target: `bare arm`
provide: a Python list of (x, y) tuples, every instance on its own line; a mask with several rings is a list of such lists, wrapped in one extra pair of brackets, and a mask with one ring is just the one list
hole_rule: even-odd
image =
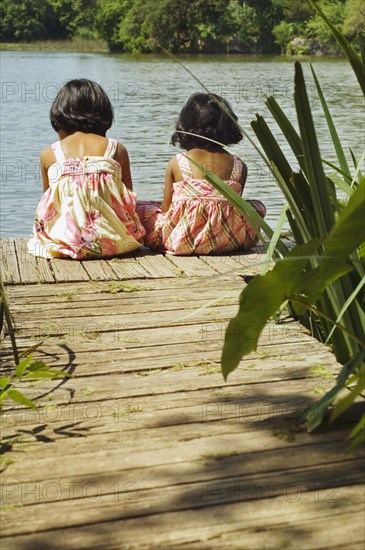
[(161, 207), (162, 212), (166, 212), (169, 208), (172, 202), (173, 188), (173, 184), (175, 181), (173, 170), (175, 158), (174, 158), (169, 161), (166, 170), (165, 179), (164, 194), (164, 198)]
[(48, 176), (48, 169), (50, 165), (56, 162), (55, 156), (51, 147), (47, 147), (47, 148), (43, 150), (40, 156), (40, 162), (42, 179), (44, 192), (47, 191), (50, 186)]
[(247, 176), (247, 165), (242, 161), (241, 160), (242, 164), (242, 171), (241, 175), (240, 182), (242, 186), (242, 190), (244, 187), (246, 182)]
[(116, 154), (115, 152), (114, 159), (120, 164), (122, 168), (122, 180), (125, 185), (129, 190), (133, 190), (133, 187), (131, 173), (129, 157), (128, 153), (126, 149), (122, 144), (118, 142), (117, 147)]

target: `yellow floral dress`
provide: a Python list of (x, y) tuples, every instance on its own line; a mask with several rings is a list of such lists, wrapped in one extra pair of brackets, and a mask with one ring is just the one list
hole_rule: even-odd
[(52, 145), (57, 161), (48, 168), (48, 175), (50, 186), (41, 199), (36, 211), (32, 237), (28, 242), (28, 253), (47, 258), (64, 257), (79, 260), (113, 256), (128, 253), (142, 246), (145, 232), (136, 212), (136, 195), (123, 184), (121, 165), (113, 158), (118, 142), (110, 138), (104, 157), (89, 156), (66, 159), (64, 155), (59, 141)]

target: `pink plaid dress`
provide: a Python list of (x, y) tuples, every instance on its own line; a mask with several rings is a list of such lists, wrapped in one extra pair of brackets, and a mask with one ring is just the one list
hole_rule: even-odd
[[(167, 212), (163, 213), (160, 207), (160, 203), (146, 202), (137, 203), (137, 212), (146, 230), (146, 236), (145, 245), (151, 248), (178, 255), (221, 253), (241, 249), (250, 250), (259, 240), (245, 219), (208, 181), (194, 179), (191, 167), (187, 158), (180, 153), (176, 155), (183, 178), (183, 180), (173, 184), (172, 204)], [(231, 177), (226, 183), (240, 195), (244, 188), (240, 182), (243, 164), (239, 157), (235, 157)], [(260, 200), (248, 200), (252, 207), (264, 218), (267, 210)]]

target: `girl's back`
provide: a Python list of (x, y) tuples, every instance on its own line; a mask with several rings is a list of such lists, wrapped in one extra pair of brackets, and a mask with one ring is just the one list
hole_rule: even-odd
[(125, 254), (141, 246), (145, 232), (135, 212), (136, 197), (132, 190), (129, 160), (125, 147), (116, 141), (105, 137), (106, 130), (110, 127), (113, 119), (112, 107), (104, 91), (95, 83), (85, 80), (78, 80), (67, 83), (61, 90), (52, 105), (51, 114), (51, 122), (60, 139), (42, 152), (41, 157), (42, 178), (45, 192), (37, 208), (32, 238), (28, 244), (28, 251), (36, 256), (51, 257), (66, 257), (76, 259), (85, 259)]
[[(188, 151), (187, 156), (201, 166), (197, 166), (192, 162), (190, 162), (192, 177), (197, 180), (202, 180), (206, 178), (201, 167), (217, 176), (224, 181), (230, 180), (235, 162), (235, 157), (225, 151), (221, 153), (208, 151), (195, 148)], [(177, 158), (173, 157), (171, 165), (172, 177), (175, 182), (182, 180), (183, 178)], [(246, 180), (247, 170), (246, 165), (242, 162), (242, 178), (241, 182), (243, 186)]]
[(88, 134), (81, 132), (76, 132), (62, 139), (62, 150), (66, 159), (89, 156), (104, 157), (108, 144), (108, 138), (94, 134)]

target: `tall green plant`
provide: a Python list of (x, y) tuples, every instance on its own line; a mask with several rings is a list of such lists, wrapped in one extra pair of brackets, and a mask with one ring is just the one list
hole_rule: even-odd
[[(300, 169), (296, 173), (290, 166), (275, 137), (261, 116), (252, 122), (252, 127), (273, 169), (274, 177), (289, 203), (288, 220), (298, 246), (276, 265), (272, 272), (251, 282), (241, 295), (239, 312), (228, 327), (222, 357), (222, 369), (225, 377), (236, 368), (242, 356), (256, 348), (258, 339), (267, 321), (284, 303), (288, 303), (292, 313), (322, 341), (330, 343), (338, 360), (344, 365), (335, 385), (318, 403), (305, 411), (308, 429), (313, 430), (322, 420), (326, 410), (345, 387), (351, 392), (341, 399), (333, 414), (333, 418), (345, 410), (364, 389), (365, 312), (362, 299), (365, 282), (364, 255), (365, 230), (363, 222), (365, 207), (365, 182), (359, 167), (360, 163), (355, 160), (355, 175), (351, 174), (346, 157), (318, 80), (312, 67), (312, 72), (337, 157), (339, 166), (329, 165), (336, 170), (336, 176), (326, 174), (321, 156), (301, 65), (295, 63), (295, 104), (299, 128), (299, 135), (274, 99), (268, 98), (267, 105), (297, 159)], [(317, 13), (322, 16), (346, 54), (365, 94), (365, 67), (346, 39), (327, 19), (318, 7), (310, 0)], [(365, 437), (361, 428), (364, 424), (363, 417), (350, 436), (356, 445)], [(250, 340), (245, 339), (246, 322), (257, 326), (256, 337)], [(344, 206), (337, 196), (337, 187), (348, 194)], [(241, 338), (232, 342), (232, 325)], [(262, 303), (260, 309), (252, 307), (252, 301)]]

